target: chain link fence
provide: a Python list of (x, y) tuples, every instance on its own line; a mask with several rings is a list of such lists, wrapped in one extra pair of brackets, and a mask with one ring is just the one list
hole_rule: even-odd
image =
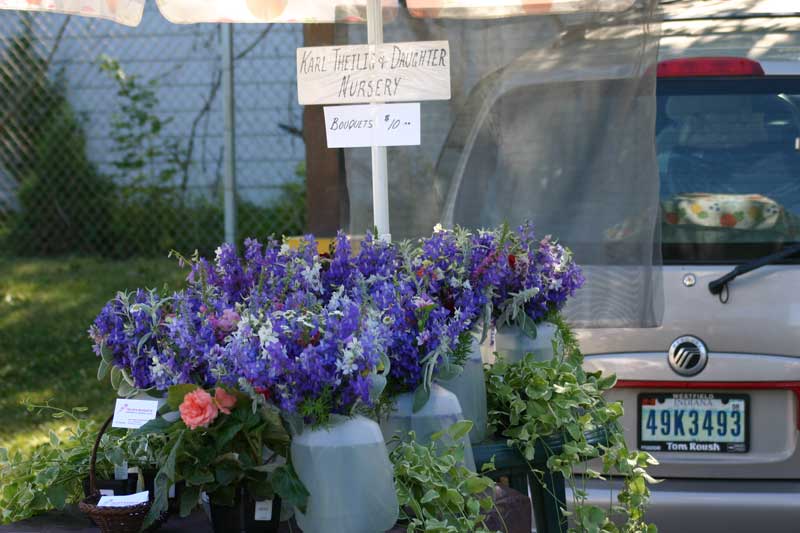
[[(0, 13), (0, 245), (5, 255), (37, 256), (71, 254), (93, 254), (111, 257), (162, 255), (170, 249), (211, 251), (223, 238), (223, 158), (222, 71), (219, 24), (175, 26), (162, 17), (152, 2), (138, 28), (125, 28), (106, 21), (48, 14)], [(302, 110), (297, 104), (294, 55), (303, 38), (301, 25), (238, 25), (234, 28), (238, 236), (260, 236), (301, 233), (305, 226), (304, 144), (301, 136)]]

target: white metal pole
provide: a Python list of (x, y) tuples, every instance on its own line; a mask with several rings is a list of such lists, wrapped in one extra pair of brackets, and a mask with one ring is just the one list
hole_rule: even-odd
[[(388, 169), (386, 147), (372, 146), (371, 150), (373, 205), (373, 214), (374, 224), (380, 237), (387, 242), (391, 240), (389, 216)], [(383, 44), (383, 31), (382, 0), (367, 0), (367, 18), (368, 44), (373, 45)]]
[(224, 126), (224, 220), (225, 242), (236, 245), (236, 222), (237, 218), (236, 207), (235, 126), (234, 62), (233, 35), (234, 31), (233, 24), (226, 23), (222, 25), (222, 61), (223, 69), (222, 74), (223, 96)]

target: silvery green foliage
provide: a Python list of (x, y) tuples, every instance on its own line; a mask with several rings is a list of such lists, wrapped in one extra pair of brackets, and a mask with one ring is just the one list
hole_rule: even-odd
[[(83, 498), (82, 481), (88, 476), (91, 451), (96, 439), (99, 426), (84, 415), (88, 408), (81, 407), (65, 410), (49, 405), (38, 405), (27, 403), (27, 411), (39, 413), (48, 412), (54, 418), (68, 424), (68, 431), (60, 436), (51, 430), (47, 441), (25, 454), (18, 451), (12, 454), (4, 448), (0, 448), (0, 523), (12, 523), (55, 509), (63, 509), (68, 503), (76, 503)], [(133, 435), (126, 431), (110, 428), (101, 440), (98, 454), (97, 473), (99, 479), (114, 479), (114, 465), (136, 466), (141, 469), (152, 466), (156, 462), (155, 454), (160, 442), (156, 439)]]
[[(407, 524), (407, 532), (452, 533), (491, 533), (485, 523), (485, 513), (493, 508), (493, 494), (494, 480), (463, 467), (464, 449), (460, 444), (445, 444), (445, 442), (458, 443), (468, 434), (472, 426), (471, 421), (460, 421), (444, 431), (434, 435), (429, 445), (422, 445), (416, 442), (416, 435), (412, 432), (405, 438), (396, 438), (390, 456), (393, 463), (401, 513), (400, 519)], [(492, 463), (483, 467), (489, 471), (495, 467)]]

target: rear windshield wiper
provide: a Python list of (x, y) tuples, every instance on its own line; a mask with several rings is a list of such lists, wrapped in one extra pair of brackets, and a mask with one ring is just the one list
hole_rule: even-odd
[(767, 255), (742, 264), (736, 267), (731, 271), (719, 278), (710, 282), (708, 286), (710, 292), (715, 295), (721, 294), (727, 285), (736, 278), (742, 275), (767, 265), (772, 264), (791, 256), (800, 253), (800, 244), (795, 244), (772, 254)]

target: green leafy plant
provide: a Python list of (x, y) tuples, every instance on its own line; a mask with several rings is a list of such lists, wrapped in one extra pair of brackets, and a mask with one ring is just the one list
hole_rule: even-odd
[(172, 121), (172, 117), (163, 119), (155, 112), (159, 102), (156, 92), (160, 81), (156, 78), (142, 80), (139, 76), (126, 73), (122, 68), (119, 62), (106, 55), (102, 55), (100, 61), (100, 69), (107, 73), (117, 83), (117, 94), (121, 100), (119, 111), (114, 114), (112, 122), (112, 136), (115, 158), (113, 165), (118, 171), (118, 178), (126, 184), (122, 192), (129, 197), (143, 192), (146, 196), (171, 192), (177, 189), (171, 187), (160, 191), (158, 187), (168, 185), (189, 163), (185, 156), (186, 150), (177, 140), (162, 135), (164, 127)]
[[(158, 435), (166, 440), (158, 459), (160, 467), (155, 479), (155, 499), (146, 523), (151, 523), (168, 507), (168, 490), (171, 485), (181, 481), (186, 482), (180, 500), (180, 514), (186, 517), (199, 502), (201, 492), (206, 492), (213, 504), (233, 506), (239, 487), (245, 487), (250, 495), (259, 500), (272, 499), (276, 492), (286, 501), (303, 508), (308, 495), (290, 465), (278, 467), (272, 463), (280, 457), (288, 457), (289, 435), (284, 428), (277, 410), (260, 399), (238, 392), (230, 393), (229, 397), (235, 398), (235, 405), (227, 409), (220, 408), (219, 415), (204, 426), (190, 428), (181, 416), (175, 417), (188, 395), (202, 390), (194, 385), (177, 385), (169, 389), (165, 415), (150, 421), (135, 433), (142, 435)], [(273, 454), (265, 460), (264, 447)], [(213, 402), (222, 394), (217, 388)]]
[[(52, 430), (49, 435), (49, 441), (24, 454), (18, 451), (12, 455), (5, 448), (0, 448), (0, 523), (16, 522), (53, 509), (63, 509), (67, 503), (76, 503), (84, 497), (82, 484), (89, 474), (91, 452), (95, 442), (99, 428), (98, 424), (85, 416), (87, 410), (84, 406), (66, 410), (52, 406), (27, 403), (26, 408), (33, 413), (50, 413), (53, 418), (63, 421), (69, 425), (66, 437), (60, 437)], [(144, 469), (154, 462), (157, 443), (148, 441), (125, 430), (111, 429), (101, 439), (96, 467), (98, 479), (114, 479), (114, 465), (136, 466)]]
[[(206, 254), (213, 252), (224, 236), (222, 190), (212, 191), (213, 197), (193, 193), (189, 184), (192, 165), (191, 151), (186, 142), (166, 133), (174, 117), (161, 113), (158, 95), (159, 79), (128, 73), (120, 62), (107, 56), (101, 56), (100, 68), (117, 84), (118, 108), (111, 121), (112, 156), (117, 193), (112, 212), (113, 239), (107, 239), (110, 248), (102, 252), (115, 257), (126, 257), (134, 255), (156, 256), (169, 249), (198, 250)], [(305, 168), (302, 163), (295, 171), (296, 179), (280, 185), (273, 201), (265, 205), (258, 205), (241, 196), (237, 198), (237, 233), (241, 238), (252, 237), (264, 238), (273, 234), (298, 235), (303, 233), (306, 223)]]
[(87, 156), (85, 127), (67, 98), (65, 85), (59, 72), (54, 72), (44, 43), (38, 42), (30, 17), (20, 17), (21, 29), (10, 41), (0, 59), (0, 145), (0, 162), (6, 178), (16, 186), (16, 202), (12, 199), (6, 208), (0, 205), (0, 225), (5, 226), (10, 250), (22, 255), (55, 255), (78, 252), (95, 253), (104, 240), (109, 239), (110, 207), (114, 187), (110, 180), (99, 173)]
[[(490, 429), (507, 438), (510, 446), (517, 448), (527, 461), (541, 463), (542, 458), (535, 455), (543, 437), (561, 435), (564, 443), (560, 453), (549, 452), (546, 459), (547, 469), (562, 474), (569, 484), (575, 499), (573, 512), (569, 514), (575, 531), (590, 533), (605, 532), (656, 532), (655, 525), (645, 523), (644, 512), (649, 496), (648, 483), (656, 481), (646, 473), (646, 467), (657, 462), (649, 454), (629, 449), (625, 442), (622, 428), (619, 421), (623, 414), (622, 404), (605, 400), (603, 393), (614, 386), (617, 377), (585, 372), (582, 367), (583, 357), (572, 334), (563, 322), (559, 320), (560, 344), (561, 357), (545, 362), (537, 362), (531, 353), (513, 365), (500, 358), (486, 372)], [(611, 512), (586, 503), (586, 494), (576, 483), (574, 470), (587, 461), (602, 457), (602, 472), (587, 468), (582, 475), (593, 479), (618, 474), (625, 481)], [(586, 433), (604, 429), (606, 435), (605, 444), (587, 441)], [(616, 512), (626, 519), (621, 529), (611, 519)]]
[[(407, 532), (450, 533), (490, 533), (485, 523), (485, 513), (493, 508), (493, 493), (494, 481), (488, 477), (474, 473), (463, 465), (464, 454), (463, 445), (446, 443), (457, 443), (472, 429), (472, 421), (461, 421), (446, 430), (432, 436), (430, 445), (417, 444), (414, 432), (410, 432), (407, 439), (397, 437), (393, 440), (390, 458), (394, 466), (395, 480), (401, 512), (400, 521), (407, 523)], [(493, 469), (494, 465), (488, 464), (484, 469)]]

